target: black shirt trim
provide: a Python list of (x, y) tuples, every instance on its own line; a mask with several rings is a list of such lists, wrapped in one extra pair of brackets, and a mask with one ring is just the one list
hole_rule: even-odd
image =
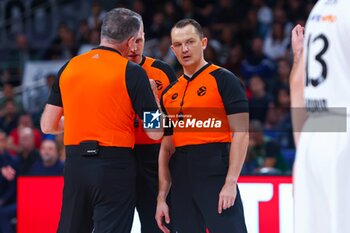
[(139, 118), (143, 120), (143, 111), (154, 111), (158, 110), (158, 107), (151, 89), (150, 83), (146, 73), (142, 67), (134, 63), (129, 61), (127, 64), (125, 78), (128, 93), (132, 103), (134, 110), (139, 117)]
[(174, 70), (166, 63), (158, 59), (154, 61), (151, 66), (155, 68), (159, 69), (166, 74), (170, 83), (171, 83), (178, 79), (176, 78)]
[(245, 112), (249, 112), (248, 101), (246, 95), (244, 86), (240, 79), (236, 77), (233, 73), (224, 68), (220, 68), (215, 70), (210, 73), (216, 80), (219, 92), (221, 96), (225, 107), (226, 115)]
[(104, 46), (98, 46), (98, 47), (91, 49), (94, 50), (98, 49), (105, 50), (106, 50), (118, 53), (120, 55), (122, 54), (117, 50), (113, 48)]
[(203, 71), (212, 64), (208, 62), (208, 63), (201, 68), (192, 75), (192, 77), (190, 77), (185, 74), (184, 73), (184, 78), (188, 80), (188, 81), (192, 81), (193, 80)]
[(50, 96), (49, 94), (48, 102), (46, 103), (60, 107), (63, 107), (63, 105), (61, 93), (59, 84), (61, 75), (67, 66), (70, 60), (64, 64), (59, 71), (58, 70), (57, 76), (53, 85), (51, 89)]
[(143, 66), (144, 62), (145, 62), (146, 58), (143, 54), (142, 57), (141, 61), (139, 65), (142, 66)]

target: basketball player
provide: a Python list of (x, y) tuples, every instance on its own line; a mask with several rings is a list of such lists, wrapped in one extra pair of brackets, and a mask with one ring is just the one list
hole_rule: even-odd
[[(297, 154), (294, 172), (295, 228), (295, 233), (345, 233), (350, 232), (350, 183), (348, 179), (350, 175), (350, 127), (345, 125), (349, 115), (346, 111), (350, 106), (349, 96), (350, 80), (350, 43), (348, 42), (350, 33), (350, 0), (319, 0), (309, 15), (305, 30), (298, 24), (292, 31), (292, 44), (294, 56), (294, 63), (290, 78), (291, 93), (294, 134), (297, 147)], [(320, 129), (326, 125), (328, 130)], [(300, 107), (306, 110), (302, 114)], [(343, 127), (336, 128), (343, 123)], [(297, 132), (302, 128), (302, 133)]]

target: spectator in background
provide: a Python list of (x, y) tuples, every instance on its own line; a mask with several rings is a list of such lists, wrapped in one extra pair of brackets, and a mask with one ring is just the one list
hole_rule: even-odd
[[(173, 25), (178, 21), (180, 17), (179, 12), (179, 10), (176, 4), (172, 1), (169, 0), (164, 3), (164, 10), (165, 22), (164, 22), (166, 27), (170, 30)], [(145, 23), (145, 20), (144, 21)]]
[(91, 31), (89, 35), (89, 41), (87, 43), (83, 44), (79, 47), (78, 54), (82, 54), (91, 50), (92, 49), (97, 47), (100, 41), (100, 31), (99, 31), (95, 29)]
[(45, 59), (53, 60), (58, 59), (66, 60), (71, 58), (76, 55), (77, 51), (77, 47), (75, 39), (75, 36), (73, 32), (68, 26), (67, 24), (63, 23), (62, 22), (59, 26), (58, 31), (58, 36), (55, 38), (46, 52), (45, 57)]
[[(289, 37), (290, 38), (292, 27), (293, 29), (293, 24), (291, 23), (289, 18), (287, 16), (286, 12), (282, 6), (280, 5), (282, 4), (276, 4), (276, 5), (273, 10), (273, 18), (274, 23), (281, 23), (279, 24), (283, 25), (284, 33), (285, 37)], [(299, 15), (298, 13), (297, 15)]]
[(12, 176), (3, 175), (4, 171), (0, 173), (0, 233), (15, 233), (14, 228), (10, 220), (16, 216), (16, 187), (15, 170), (13, 170), (17, 168), (16, 160), (9, 155), (6, 151), (5, 146), (6, 148), (6, 134), (2, 131), (0, 131), (0, 169), (12, 170)]
[(170, 47), (171, 43), (170, 38), (168, 35), (164, 35), (161, 39), (158, 45), (158, 48), (156, 53), (155, 56), (156, 57), (161, 60), (165, 62), (169, 65), (173, 67), (174, 67), (177, 62), (176, 58)]
[(88, 24), (90, 29), (93, 30), (93, 29), (100, 30), (100, 28), (102, 24), (102, 22), (106, 14), (106, 11), (103, 10), (102, 6), (98, 1), (94, 1), (92, 4), (91, 10), (91, 14), (88, 19)]
[(5, 18), (5, 28), (7, 33), (7, 37), (9, 40), (13, 40), (15, 35), (19, 33), (23, 33), (25, 29), (25, 6), (23, 2), (24, 1), (16, 0), (10, 0), (12, 1), (7, 1), (4, 8), (5, 9), (4, 14)]
[(179, 5), (181, 9), (183, 18), (195, 18), (195, 12), (193, 2), (190, 0), (180, 0), (179, 3)]
[(254, 37), (251, 43), (251, 47), (250, 50), (245, 58), (242, 62), (241, 67), (241, 74), (242, 74), (244, 78), (249, 80), (253, 75), (258, 75), (266, 81), (270, 79), (274, 76), (275, 69), (275, 65), (274, 61), (270, 59), (263, 54), (263, 42), (262, 38), (258, 37)]
[(24, 70), (24, 67), (26, 62), (31, 60), (35, 60), (39, 59), (39, 51), (34, 49), (30, 48), (28, 41), (28, 39), (26, 35), (21, 33), (17, 35), (15, 40), (16, 44), (14, 49), (11, 50), (11, 60), (16, 63), (16, 66), (19, 70), (20, 74), (22, 74)]
[(49, 1), (43, 0), (34, 0), (30, 1), (30, 31), (32, 35), (33, 40), (35, 40), (35, 42), (43, 43), (47, 42), (47, 38), (51, 38), (53, 31), (54, 18), (52, 6)]
[(216, 50), (215, 51), (214, 47), (209, 44), (208, 45), (204, 51), (204, 56), (207, 61), (214, 64), (221, 65), (221, 61), (220, 63)]
[(257, 19), (259, 27), (259, 33), (262, 37), (266, 37), (265, 36), (268, 31), (273, 20), (273, 14), (271, 8), (264, 3), (267, 1), (261, 0), (251, 0), (252, 7), (251, 5), (251, 7), (257, 11)]
[(280, 88), (289, 88), (289, 76), (291, 69), (290, 63), (289, 62), (286, 58), (282, 58), (277, 61), (277, 73), (273, 81), (273, 83), (269, 89), (270, 93), (275, 97), (277, 98), (277, 93)]
[(55, 142), (56, 141), (48, 140), (44, 140), (41, 145), (40, 150), (40, 154), (41, 160), (36, 161), (33, 165), (29, 173), (29, 175), (38, 176), (59, 176), (63, 175), (63, 169), (64, 167), (63, 162), (60, 161), (59, 158), (58, 148)]
[(254, 9), (250, 8), (245, 16), (244, 20), (241, 20), (239, 26), (240, 29), (238, 37), (239, 43), (249, 48), (250, 47), (249, 42), (250, 40), (254, 38), (254, 36), (258, 37), (262, 37), (263, 36), (261, 32), (260, 33), (259, 25), (257, 19), (257, 11)]
[(21, 95), (17, 95), (14, 93), (14, 89), (13, 84), (9, 83), (4, 83), (3, 86), (3, 96), (0, 100), (0, 109), (3, 109), (5, 106), (5, 102), (6, 104), (7, 100), (12, 100), (16, 107), (16, 108), (20, 114), (23, 110), (22, 100), (22, 96)]
[(230, 0), (219, 0), (218, 2), (218, 6), (215, 7), (213, 14), (214, 14), (213, 18), (214, 22), (214, 26), (216, 29), (220, 29), (221, 28), (225, 25), (228, 24), (232, 24), (237, 22), (238, 20), (237, 16), (235, 13), (239, 10), (234, 6), (234, 2)]
[(262, 124), (259, 121), (253, 120), (250, 123), (250, 135), (249, 140), (250, 140), (248, 152), (251, 154), (248, 156), (254, 158), (258, 167), (257, 173), (264, 173), (266, 172), (272, 174), (281, 174), (285, 172), (289, 169), (282, 155), (279, 144), (271, 138), (264, 136)]
[(160, 38), (168, 34), (169, 30), (170, 29), (166, 27), (164, 20), (164, 15), (162, 11), (158, 11), (156, 12), (155, 12), (152, 18), (152, 22), (149, 28), (149, 32), (146, 32), (147, 37), (152, 38)]
[[(14, 163), (15, 162), (13, 159), (8, 153), (6, 149), (6, 141), (7, 143), (6, 133), (0, 130), (0, 167), (1, 171), (0, 176), (0, 181), (2, 177), (3, 178), (9, 181), (12, 181), (15, 177), (16, 171), (15, 173), (14, 166), (15, 168)], [(0, 190), (1, 192), (1, 187)]]
[(265, 55), (270, 58), (276, 60), (281, 58), (286, 57), (286, 53), (288, 48), (290, 44), (290, 37), (286, 36), (285, 35), (283, 25), (280, 23), (274, 23), (271, 31), (267, 36), (265, 39), (264, 44), (263, 50)]
[(241, 76), (240, 69), (240, 68), (243, 58), (242, 46), (241, 45), (237, 43), (234, 47), (230, 48), (229, 55), (224, 66), (227, 69), (234, 73), (238, 76)]
[(33, 164), (40, 159), (40, 155), (38, 151), (35, 148), (34, 138), (34, 134), (32, 129), (28, 127), (24, 127), (26, 128), (22, 128), (19, 132), (19, 145), (22, 150), (21, 151), (18, 156), (19, 160), (19, 166), (18, 175), (28, 175), (31, 169)]
[(34, 127), (32, 117), (27, 113), (26, 113), (19, 116), (18, 124), (17, 128), (13, 129), (10, 133), (8, 138), (7, 147), (11, 155), (16, 155), (22, 151), (23, 149), (20, 145), (20, 136), (19, 136), (22, 129), (26, 128), (30, 128), (31, 129), (34, 136), (35, 149), (39, 149), (41, 144), (42, 136), (40, 130)]
[(15, 128), (17, 127), (18, 111), (18, 110), (15, 103), (13, 99), (9, 99), (5, 101), (4, 106), (1, 110), (0, 108), (0, 128), (8, 134)]
[(294, 142), (292, 125), (290, 108), (291, 102), (290, 96), (290, 92), (288, 87), (282, 87), (278, 90), (277, 95), (277, 107), (279, 110), (279, 120), (276, 129), (278, 132), (278, 136), (277, 140), (282, 149), (295, 149), (295, 145)]
[(266, 119), (266, 115), (269, 107), (272, 107), (273, 103), (272, 101), (273, 101), (272, 97), (266, 92), (265, 85), (264, 81), (262, 80), (260, 76), (255, 75), (250, 79), (249, 86), (251, 92), (251, 96), (249, 99), (249, 105), (250, 119), (253, 120), (257, 120), (261, 122), (262, 123), (264, 123)]
[(87, 20), (81, 20), (79, 24), (77, 39), (77, 42), (80, 44), (85, 44), (89, 43), (90, 31), (90, 29)]
[(227, 58), (229, 55), (230, 48), (233, 47), (236, 41), (235, 38), (237, 37), (235, 34), (235, 32), (231, 26), (227, 25), (222, 28), (220, 38), (221, 45), (220, 56), (220, 64), (226, 62)]

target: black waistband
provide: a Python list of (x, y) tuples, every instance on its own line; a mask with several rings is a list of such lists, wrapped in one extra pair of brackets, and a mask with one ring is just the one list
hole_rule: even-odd
[(229, 148), (231, 144), (230, 142), (217, 142), (213, 143), (200, 144), (194, 145), (189, 145), (177, 147), (176, 148), (177, 151), (184, 151), (201, 150), (207, 150), (223, 148)]
[[(103, 146), (102, 146), (99, 146), (99, 156), (110, 156), (129, 155), (133, 153), (133, 152), (132, 148), (124, 147)], [(81, 154), (81, 146), (79, 145), (66, 145), (65, 148), (67, 157), (68, 156), (80, 156)]]

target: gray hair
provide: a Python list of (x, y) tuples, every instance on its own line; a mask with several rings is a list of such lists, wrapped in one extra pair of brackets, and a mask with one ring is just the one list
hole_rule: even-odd
[(122, 42), (132, 36), (136, 36), (142, 24), (142, 17), (137, 13), (128, 9), (124, 8), (116, 8), (109, 11), (106, 15), (103, 21), (101, 29), (101, 37), (105, 38), (114, 42), (118, 43)]

